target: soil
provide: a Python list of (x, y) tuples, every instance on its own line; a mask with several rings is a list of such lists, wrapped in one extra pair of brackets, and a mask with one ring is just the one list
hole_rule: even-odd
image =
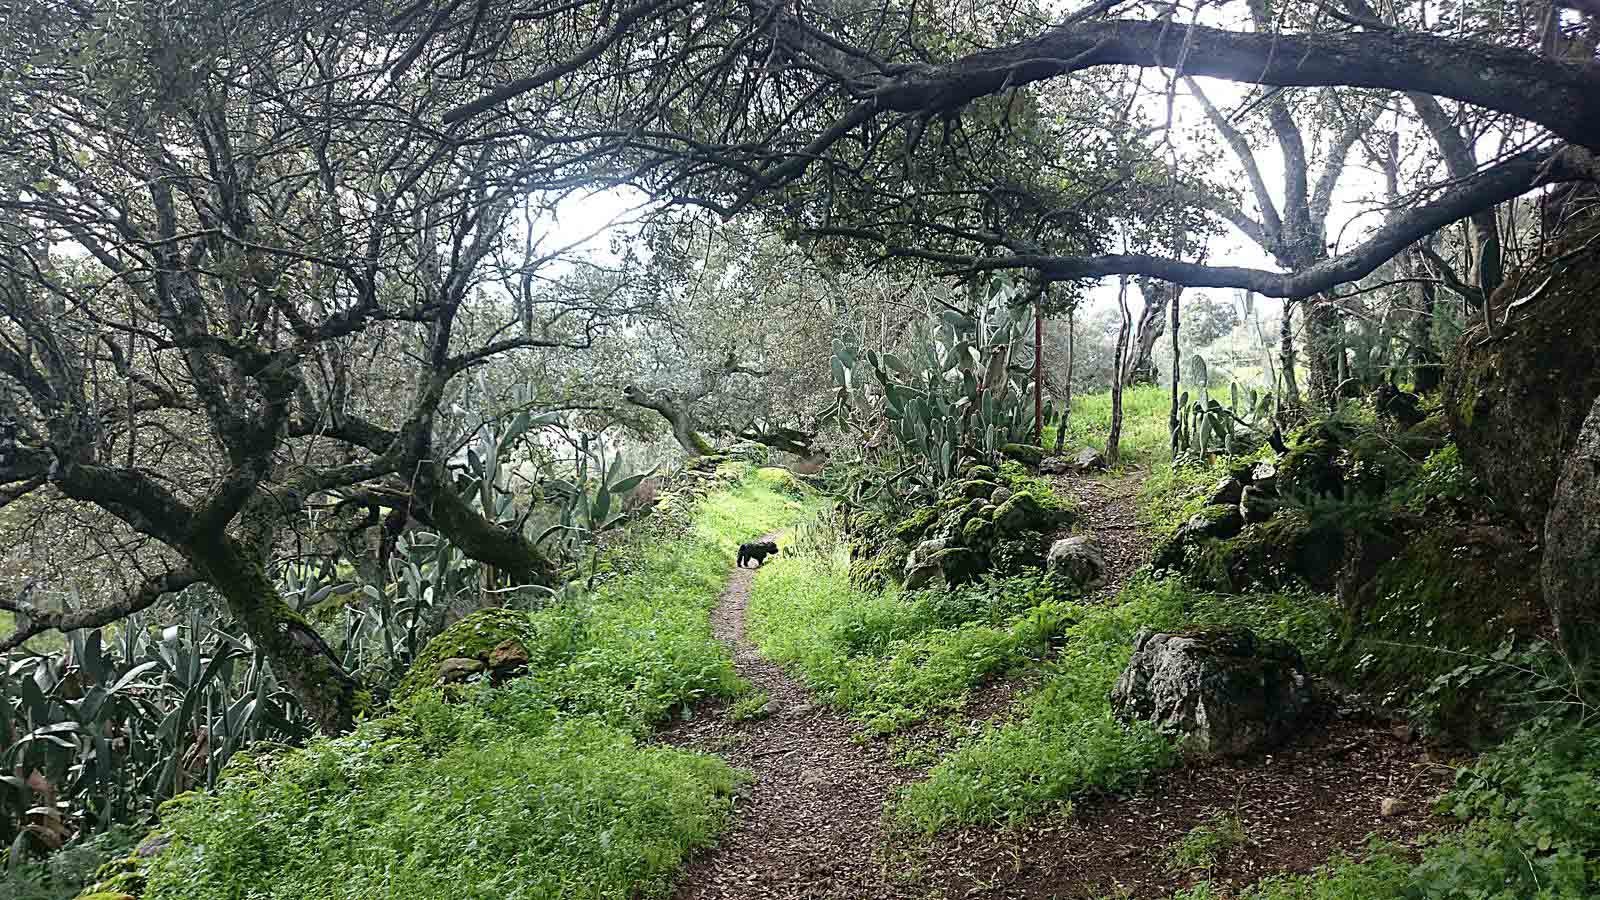
[[(858, 898), (864, 900), (987, 898), (1159, 898), (1204, 879), (1238, 888), (1275, 873), (1308, 871), (1341, 853), (1359, 855), (1372, 833), (1408, 846), (1446, 823), (1428, 810), (1454, 773), (1421, 746), (1393, 733), (1390, 723), (1331, 709), (1295, 741), (1271, 754), (1188, 765), (1162, 773), (1131, 794), (1080, 799), (1072, 808), (1013, 829), (971, 828), (948, 831), (928, 840), (888, 832), (883, 809), (897, 787), (926, 775), (924, 770), (894, 766), (885, 741), (866, 738), (840, 713), (822, 705), (778, 667), (762, 659), (744, 634), (744, 614), (756, 569), (736, 570), (712, 619), (716, 635), (732, 650), (738, 672), (771, 698), (765, 717), (736, 721), (728, 708), (706, 711), (661, 736), (666, 743), (715, 753), (752, 776), (735, 803), (733, 823), (717, 846), (691, 859), (673, 895), (681, 900), (708, 898)], [(1149, 540), (1135, 524), (1137, 475), (1063, 478), (1058, 486), (1078, 501), (1078, 530), (1097, 534), (1108, 563), (1108, 578), (1092, 599), (1108, 602), (1149, 556)], [(1244, 843), (1221, 850), (1210, 870), (1175, 868), (1172, 847), (1193, 829), (1221, 815), (1237, 815), (1246, 836)], [(962, 717), (976, 723), (1005, 716), (1029, 678), (999, 679), (975, 691)], [(1404, 812), (1382, 816), (1385, 798), (1401, 801)]]

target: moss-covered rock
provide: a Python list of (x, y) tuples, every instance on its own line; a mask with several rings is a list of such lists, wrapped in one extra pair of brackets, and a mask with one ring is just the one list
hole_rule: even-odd
[(1046, 454), (1043, 448), (1037, 446), (1018, 443), (1006, 443), (1000, 447), (1001, 454), (1008, 459), (1036, 468), (1043, 460)]
[(1471, 745), (1496, 736), (1504, 722), (1503, 696), (1484, 689), (1487, 685), (1436, 685), (1436, 678), (1461, 666), (1464, 654), (1485, 658), (1507, 639), (1515, 641), (1539, 636), (1549, 624), (1536, 577), (1540, 555), (1517, 528), (1475, 523), (1443, 523), (1419, 518), (1396, 555), (1378, 566), (1376, 575), (1356, 603), (1347, 603), (1345, 628), (1336, 674), (1395, 707), (1410, 706), (1427, 692), (1421, 721), (1433, 737)]
[(914, 542), (924, 534), (938, 521), (939, 511), (933, 507), (921, 507), (895, 525), (892, 532), (896, 538), (909, 543)]
[(993, 482), (999, 480), (999, 475), (994, 468), (986, 465), (976, 464), (970, 466), (964, 470), (963, 475), (964, 479), (969, 480), (989, 481)]
[(1283, 590), (1304, 586), (1321, 591), (1332, 590), (1343, 558), (1343, 536), (1330, 528), (1314, 526), (1301, 511), (1287, 510), (1264, 522), (1246, 525), (1235, 537), (1201, 542), (1187, 571), (1190, 581), (1208, 589), (1226, 592), (1240, 592), (1255, 588)]
[(762, 466), (753, 473), (754, 480), (759, 484), (775, 492), (797, 499), (803, 498), (809, 494), (809, 490), (790, 470), (773, 466)]
[(874, 554), (856, 559), (850, 564), (850, 575), (853, 582), (861, 587), (874, 590), (884, 588), (890, 581), (901, 577), (911, 548), (907, 542), (897, 538), (888, 542)]
[(999, 534), (1009, 537), (1028, 531), (1047, 532), (1061, 524), (1061, 518), (1058, 511), (1047, 507), (1029, 490), (1016, 493), (994, 512), (994, 522)]
[(1000, 486), (997, 482), (986, 480), (970, 480), (959, 483), (958, 489), (961, 496), (971, 499), (988, 499)]
[(971, 580), (984, 570), (986, 560), (984, 556), (970, 549), (963, 547), (947, 547), (930, 555), (927, 560), (928, 564), (936, 566), (948, 582), (957, 583)]
[(1236, 506), (1218, 504), (1204, 507), (1192, 517), (1157, 548), (1153, 564), (1156, 569), (1173, 569), (1181, 566), (1191, 550), (1209, 540), (1225, 539), (1235, 537), (1243, 530), (1245, 522)]
[[(1489, 340), (1477, 326), (1461, 337), (1447, 372), (1443, 408), (1464, 463), (1478, 476), (1489, 495), (1531, 530), (1542, 529), (1555, 483), (1574, 445), (1588, 411), (1600, 393), (1600, 316), (1593, 312), (1600, 301), (1600, 243), (1589, 241), (1589, 249), (1561, 263), (1547, 281), (1543, 276), (1507, 280), (1508, 285), (1540, 290), (1538, 300), (1516, 307), (1508, 324)], [(1515, 298), (1508, 289), (1494, 297), (1495, 319)]]
[(992, 543), (995, 533), (995, 523), (980, 516), (975, 516), (967, 521), (962, 528), (961, 545), (977, 550), (987, 549), (988, 545)]
[(468, 659), (480, 661), (487, 668), (493, 652), (508, 641), (522, 648), (524, 660), (529, 659), (528, 648), (538, 646), (538, 633), (528, 614), (503, 608), (491, 608), (477, 611), (464, 617), (428, 642), (395, 693), (396, 699), (403, 699), (437, 683), (441, 665), (448, 659)]

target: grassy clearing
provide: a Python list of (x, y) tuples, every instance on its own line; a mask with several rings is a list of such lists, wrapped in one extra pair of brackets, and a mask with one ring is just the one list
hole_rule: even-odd
[(831, 544), (814, 555), (780, 558), (764, 568), (752, 594), (748, 616), (751, 636), (763, 654), (796, 674), (826, 702), (847, 710), (875, 733), (890, 733), (944, 710), (960, 708), (969, 690), (994, 674), (1037, 663), (1067, 623), (1051, 591), (1036, 574), (1005, 580), (990, 580), (953, 589), (904, 592), (894, 585), (883, 591), (861, 589), (850, 581), (847, 551)]
[(703, 696), (733, 696), (741, 687), (726, 653), (713, 639), (706, 613), (716, 602), (739, 542), (794, 520), (801, 505), (752, 480), (700, 503), (684, 533), (644, 535), (622, 550), (612, 576), (584, 603), (529, 614), (541, 639), (530, 674), (498, 690), (473, 686), (447, 701), (435, 690), (422, 691), (386, 717), (363, 724), (353, 733), (258, 763), (244, 755), (215, 795), (187, 795), (165, 809), (165, 824), (176, 841), (150, 868), (144, 898), (359, 898), (385, 896), (428, 898), (624, 898), (661, 895), (688, 850), (711, 842), (726, 820), (737, 775), (715, 757), (639, 744), (651, 726)]

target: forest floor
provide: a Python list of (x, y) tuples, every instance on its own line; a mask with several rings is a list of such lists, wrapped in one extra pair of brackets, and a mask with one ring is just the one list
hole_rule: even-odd
[[(1371, 833), (1408, 846), (1444, 823), (1428, 810), (1454, 771), (1385, 722), (1330, 707), (1299, 738), (1271, 754), (1186, 765), (1158, 774), (1132, 794), (1080, 799), (1068, 813), (1034, 819), (1013, 828), (959, 828), (928, 838), (892, 832), (884, 823), (884, 805), (898, 787), (924, 776), (927, 769), (896, 766), (884, 741), (867, 739), (844, 715), (815, 701), (804, 686), (761, 656), (745, 635), (744, 615), (756, 569), (736, 570), (712, 619), (715, 632), (733, 651), (737, 671), (771, 699), (764, 716), (737, 720), (725, 708), (688, 720), (663, 737), (668, 743), (715, 753), (752, 776), (736, 802), (733, 824), (716, 847), (694, 857), (678, 881), (678, 900), (828, 898), (995, 898), (1159, 898), (1202, 880), (1238, 888), (1275, 873), (1308, 871), (1340, 853), (1359, 854)], [(1062, 478), (1057, 486), (1077, 501), (1079, 530), (1096, 534), (1108, 563), (1108, 578), (1092, 599), (1109, 603), (1149, 556), (1150, 542), (1136, 521), (1140, 471), (1111, 476)], [(976, 723), (1005, 720), (1018, 708), (1014, 698), (1038, 677), (1001, 678), (972, 693), (963, 717)], [(1237, 825), (1205, 868), (1178, 866), (1175, 849), (1197, 829), (1213, 828), (1224, 817)], [(1398, 801), (1394, 815), (1381, 815), (1386, 798)]]

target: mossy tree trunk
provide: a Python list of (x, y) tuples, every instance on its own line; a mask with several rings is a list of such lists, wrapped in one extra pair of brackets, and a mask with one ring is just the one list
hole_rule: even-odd
[(311, 625), (285, 602), (272, 579), (267, 574), (265, 565), (236, 540), (220, 534), (183, 548), (190, 561), (222, 597), (230, 615), (236, 619), (268, 660), (277, 676), (289, 689), (324, 734), (338, 734), (349, 730), (353, 724), (358, 683), (339, 663), (331, 649)]

